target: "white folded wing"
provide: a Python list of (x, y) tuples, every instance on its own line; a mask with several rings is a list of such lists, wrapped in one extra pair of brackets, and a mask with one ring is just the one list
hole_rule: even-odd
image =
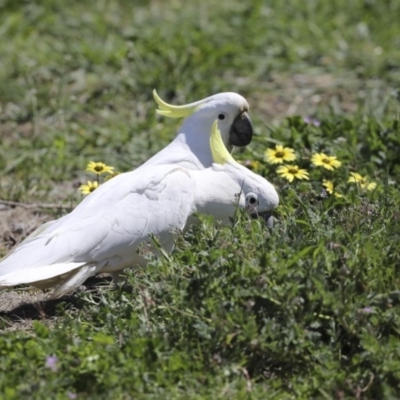
[(188, 217), (193, 210), (194, 183), (188, 171), (178, 167), (158, 166), (138, 171), (122, 174), (103, 184), (90, 195), (71, 213), (59, 219), (41, 227), (23, 242), (10, 254), (0, 262), (0, 288), (20, 284), (30, 284), (43, 288), (58, 284), (62, 285), (62, 290), (52, 296), (56, 297), (77, 286), (90, 276), (102, 271), (111, 272), (143, 262), (142, 258), (137, 254), (137, 246), (152, 234), (158, 236), (162, 245), (169, 251), (172, 247), (171, 230), (184, 228)]

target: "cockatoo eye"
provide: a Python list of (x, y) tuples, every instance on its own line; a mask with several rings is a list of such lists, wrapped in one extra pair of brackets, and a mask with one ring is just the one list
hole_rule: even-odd
[(225, 118), (225, 114), (224, 113), (220, 113), (218, 116), (219, 121), (220, 120), (224, 120)]
[(248, 193), (246, 196), (246, 206), (256, 207), (259, 204), (258, 197), (255, 193)]

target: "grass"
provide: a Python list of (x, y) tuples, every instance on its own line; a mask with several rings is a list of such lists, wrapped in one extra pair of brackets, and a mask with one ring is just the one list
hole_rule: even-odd
[[(204, 1), (197, 5), (181, 1), (117, 1), (79, 2), (3, 0), (0, 5), (0, 200), (75, 205), (82, 199), (77, 188), (90, 177), (84, 171), (88, 161), (102, 161), (123, 172), (137, 166), (169, 142), (177, 129), (177, 122), (156, 117), (151, 92), (155, 87), (168, 102), (187, 103), (220, 91), (236, 91), (247, 97), (257, 136), (246, 151), (236, 153), (237, 159), (259, 161), (258, 171), (274, 183), (281, 199), (274, 231), (268, 233), (260, 223), (239, 214), (229, 227), (222, 227), (207, 218), (184, 237), (176, 237), (176, 251), (168, 257), (149, 260), (148, 269), (128, 272), (129, 287), (110, 288), (106, 278), (94, 281), (95, 285), (56, 302), (9, 306), (15, 293), (31, 301), (36, 295), (32, 288), (2, 292), (0, 351), (0, 392), (5, 399), (131, 398), (200, 399), (326, 398), (393, 399), (400, 397), (400, 316), (399, 312), (400, 218), (400, 140), (399, 111), (400, 57), (399, 2), (387, 0), (316, 2), (279, 1), (223, 2)], [(29, 210), (20, 217), (7, 207), (1, 209), (0, 253), (4, 253), (29, 232), (28, 222), (62, 216), (60, 209)], [(276, 168), (264, 162), (263, 152), (279, 142), (296, 150), (298, 164), (310, 172), (310, 181), (289, 183), (276, 174)], [(309, 164), (310, 154), (323, 151), (336, 155), (343, 165), (331, 174)], [(350, 172), (357, 172), (378, 183), (377, 189), (368, 193), (347, 182)], [(322, 178), (334, 179), (345, 199), (326, 196), (321, 185)], [(318, 118), (320, 126), (304, 123), (306, 116)]]

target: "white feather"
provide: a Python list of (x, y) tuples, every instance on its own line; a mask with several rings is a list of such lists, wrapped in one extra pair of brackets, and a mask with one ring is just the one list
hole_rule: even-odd
[(13, 286), (21, 284), (31, 284), (40, 281), (44, 280), (48, 280), (56, 276), (60, 276), (80, 267), (86, 264), (84, 263), (61, 263), (57, 264), (47, 265), (42, 266), (32, 269), (26, 268), (22, 276), (21, 270), (17, 269), (14, 271), (0, 277), (0, 287), (4, 288), (8, 286)]

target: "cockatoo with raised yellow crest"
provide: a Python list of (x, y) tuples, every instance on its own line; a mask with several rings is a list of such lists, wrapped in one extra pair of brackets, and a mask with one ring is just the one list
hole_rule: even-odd
[[(170, 252), (174, 246), (171, 231), (186, 229), (190, 216), (197, 212), (212, 215), (218, 220), (226, 221), (234, 214), (236, 207), (244, 209), (252, 216), (271, 211), (279, 202), (275, 188), (266, 180), (236, 162), (227, 150), (221, 134), (221, 121), (216, 114), (216, 120), (209, 126), (211, 134), (207, 135), (208, 153), (204, 147), (201, 153), (188, 153), (188, 158), (179, 160), (184, 164), (193, 162), (198, 166), (209, 163), (209, 167), (198, 170), (170, 161), (157, 165), (159, 160), (168, 160), (168, 152), (147, 166), (131, 172), (121, 174), (106, 182), (88, 196), (69, 214), (55, 221), (43, 225), (0, 262), (0, 289), (25, 283), (42, 289), (56, 286), (50, 297), (59, 297), (81, 285), (89, 277), (103, 272), (114, 273), (129, 267), (142, 266), (147, 262), (136, 250), (142, 242), (150, 242), (150, 236), (155, 235), (166, 252)], [(179, 152), (180, 145), (175, 144), (176, 154), (185, 154)], [(224, 130), (227, 135), (231, 127)]]
[(209, 167), (213, 163), (209, 143), (212, 124), (217, 120), (223, 143), (230, 153), (233, 146), (246, 146), (252, 141), (253, 129), (251, 121), (248, 115), (249, 106), (246, 100), (238, 94), (229, 92), (217, 94), (193, 103), (181, 106), (170, 105), (163, 101), (154, 89), (153, 94), (155, 100), (159, 107), (157, 113), (164, 116), (174, 118), (185, 118), (174, 140), (167, 146), (142, 165), (143, 168), (152, 165), (167, 165), (171, 164), (178, 165), (191, 169), (201, 169)]

